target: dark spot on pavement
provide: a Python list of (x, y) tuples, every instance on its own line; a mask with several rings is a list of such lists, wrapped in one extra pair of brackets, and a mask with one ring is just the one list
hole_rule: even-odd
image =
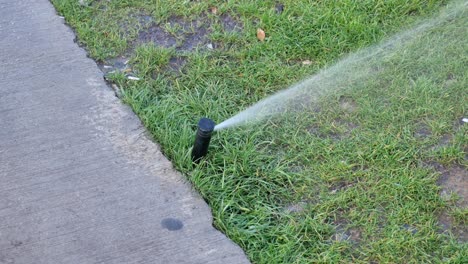
[(170, 231), (174, 231), (179, 230), (183, 228), (183, 222), (175, 218), (166, 218), (161, 221), (161, 223), (162, 227), (167, 229)]
[(11, 241), (11, 245), (15, 247), (18, 247), (22, 245), (24, 243), (22, 241), (14, 240), (15, 241)]

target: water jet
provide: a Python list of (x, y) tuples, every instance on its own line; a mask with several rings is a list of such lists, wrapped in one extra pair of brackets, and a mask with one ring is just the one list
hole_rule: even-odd
[(197, 164), (207, 153), (211, 138), (213, 132), (215, 127), (215, 123), (213, 120), (206, 118), (201, 118), (198, 123), (198, 127), (195, 138), (194, 145), (192, 151), (192, 161)]
[[(421, 22), (414, 27), (399, 33), (377, 44), (359, 50), (346, 56), (335, 63), (319, 71), (310, 77), (255, 103), (244, 110), (216, 125), (214, 130), (218, 131), (237, 126), (263, 121), (280, 114), (286, 114), (300, 112), (312, 111), (312, 107), (326, 96), (335, 93), (348, 90), (356, 90), (378, 81), (382, 73), (390, 69), (403, 66), (406, 60), (401, 60), (392, 64), (388, 63), (392, 58), (410, 50), (414, 53), (424, 49), (414, 45), (422, 45), (419, 40), (444, 25), (451, 23), (458, 17), (462, 17), (468, 6), (467, 0), (454, 1), (452, 5), (438, 16)], [(433, 46), (424, 46), (431, 55), (441, 51), (441, 48)], [(421, 58), (428, 55), (421, 55)]]

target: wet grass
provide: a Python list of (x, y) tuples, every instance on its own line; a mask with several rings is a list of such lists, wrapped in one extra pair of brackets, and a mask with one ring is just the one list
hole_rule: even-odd
[[(255, 102), (310, 75), (348, 53), (376, 42), (435, 12), (444, 5), (444, 1), (234, 1), (85, 1), (85, 7), (72, 0), (52, 0), (55, 6), (77, 33), (79, 41), (108, 73), (107, 78), (119, 87), (121, 99), (131, 105), (177, 168), (184, 173), (211, 206), (215, 225), (243, 248), (254, 263), (304, 263), (319, 262), (398, 263), (465, 262), (468, 248), (466, 242), (467, 223), (466, 192), (467, 176), (467, 125), (460, 120), (467, 115), (467, 66), (466, 19), (450, 24), (419, 42), (425, 49), (414, 47), (388, 61), (388, 66), (377, 77), (359, 87), (329, 95), (309, 111), (278, 117), (261, 124), (218, 132), (214, 137), (208, 157), (196, 169), (191, 166), (190, 153), (196, 122), (204, 115), (220, 122)], [(266, 41), (256, 40), (256, 30), (260, 27), (266, 31)], [(113, 65), (116, 57), (120, 63), (129, 64), (125, 68)], [(444, 52), (427, 54), (430, 46)], [(129, 75), (139, 77), (139, 81), (127, 79)]]

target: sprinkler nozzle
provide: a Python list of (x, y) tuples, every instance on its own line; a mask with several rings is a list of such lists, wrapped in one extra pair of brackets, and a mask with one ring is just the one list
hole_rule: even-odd
[(214, 132), (215, 122), (210, 119), (206, 118), (201, 118), (198, 123), (198, 127), (192, 152), (192, 161), (196, 163), (197, 163), (207, 154), (210, 141), (213, 130)]

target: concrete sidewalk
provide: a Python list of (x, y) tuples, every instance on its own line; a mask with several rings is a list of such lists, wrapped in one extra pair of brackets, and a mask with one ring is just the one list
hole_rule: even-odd
[(172, 167), (156, 145), (147, 138), (145, 130), (135, 115), (115, 97), (113, 92), (103, 81), (102, 74), (94, 62), (86, 57), (86, 53), (73, 42), (74, 34), (68, 29), (47, 0), (0, 0), (0, 263), (68, 263), (248, 263), (247, 259), (241, 249), (212, 227), (211, 212), (204, 202)]

